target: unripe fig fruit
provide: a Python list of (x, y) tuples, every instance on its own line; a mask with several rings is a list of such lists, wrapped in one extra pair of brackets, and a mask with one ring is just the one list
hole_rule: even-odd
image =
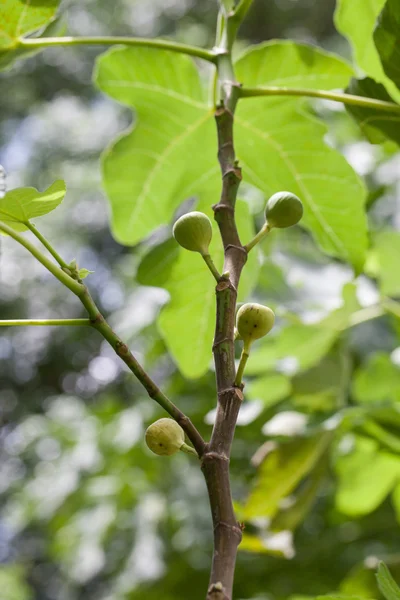
[(169, 456), (179, 451), (185, 443), (185, 438), (184, 431), (177, 422), (169, 418), (161, 418), (149, 426), (145, 433), (145, 440), (147, 445), (152, 452), (158, 455), (164, 455)]
[(303, 204), (297, 196), (289, 192), (283, 191), (284, 192), (279, 192), (270, 197), (266, 205), (265, 214), (269, 227), (284, 228), (292, 226), (298, 223), (302, 217), (303, 213)]
[(177, 242), (186, 249), (191, 251), (198, 252), (203, 255), (207, 255), (210, 242), (212, 238), (212, 225), (210, 219), (203, 213), (194, 211), (181, 216), (175, 223), (173, 229), (173, 234)]
[(246, 347), (255, 340), (267, 335), (274, 325), (275, 315), (271, 309), (262, 305), (254, 303), (248, 303), (241, 306), (237, 313), (236, 322), (237, 329), (240, 336), (243, 340)]

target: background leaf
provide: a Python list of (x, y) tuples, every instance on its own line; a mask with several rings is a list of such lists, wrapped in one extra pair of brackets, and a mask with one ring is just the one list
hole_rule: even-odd
[[(371, 143), (380, 143), (389, 138), (400, 145), (400, 112), (391, 112), (370, 108), (365, 108), (360, 106), (346, 105), (346, 110), (355, 118), (364, 134)], [(390, 102), (394, 102), (393, 98), (388, 94), (384, 86), (369, 78), (362, 79), (352, 79), (349, 86), (346, 90), (347, 93), (356, 95)]]
[(23, 566), (18, 565), (6, 564), (0, 565), (0, 587), (2, 596), (2, 600), (30, 600), (33, 596), (30, 589), (25, 581)]
[(62, 201), (66, 192), (65, 182), (59, 179), (43, 192), (39, 192), (33, 188), (17, 188), (6, 193), (4, 197), (0, 199), (0, 220), (7, 224), (17, 231), (23, 231), (27, 229), (26, 223), (30, 221), (31, 219), (45, 215), (55, 209)]
[(392, 296), (400, 296), (400, 271), (398, 267), (400, 259), (400, 235), (399, 231), (387, 230), (378, 233), (373, 236), (373, 251), (376, 255), (378, 263), (378, 278), (380, 291), (383, 295)]
[(377, 573), (377, 577), (378, 585), (380, 590), (387, 600), (400, 600), (400, 589), (398, 585), (392, 576), (388, 568), (384, 562), (380, 562)]
[(383, 501), (393, 488), (400, 477), (400, 457), (387, 452), (379, 451), (379, 444), (373, 440), (356, 435), (354, 448), (346, 454), (339, 457), (336, 464), (336, 470), (338, 478), (338, 485), (336, 493), (336, 505), (338, 510), (347, 515), (354, 517), (368, 514), (376, 509)]
[[(55, 33), (51, 27), (59, 4), (59, 0), (42, 0), (39, 2), (30, 2), (27, 0), (4, 0), (0, 5), (0, 70), (8, 68), (16, 59), (26, 57), (38, 51), (36, 50), (22, 48), (18, 48), (18, 39), (37, 30), (49, 25), (49, 31), (43, 33), (43, 35), (50, 35)], [(58, 26), (55, 31), (60, 31)]]
[(384, 5), (386, 0), (353, 0), (337, 0), (337, 6), (335, 14), (335, 23), (337, 30), (345, 36), (349, 41), (352, 47), (355, 61), (364, 72), (378, 82), (384, 84), (388, 91), (396, 100), (400, 100), (400, 95), (396, 87), (388, 77), (384, 73), (378, 52), (375, 45), (373, 35), (377, 19)]
[(399, 65), (400, 53), (399, 45), (400, 31), (400, 6), (397, 0), (387, 0), (378, 19), (373, 38), (380, 57), (383, 68), (387, 76), (395, 83), (398, 88), (400, 87), (400, 69)]
[(286, 443), (282, 443), (276, 448), (269, 452), (259, 468), (255, 484), (243, 508), (243, 518), (250, 519), (257, 517), (271, 517), (276, 513), (281, 499), (290, 493), (313, 467), (329, 445), (331, 438), (331, 432), (325, 432), (309, 438), (296, 438)]
[(377, 353), (371, 357), (366, 366), (362, 369), (358, 370), (354, 378), (352, 388), (355, 400), (361, 403), (367, 403), (383, 401), (400, 401), (400, 369), (394, 365), (387, 354), (383, 353)]

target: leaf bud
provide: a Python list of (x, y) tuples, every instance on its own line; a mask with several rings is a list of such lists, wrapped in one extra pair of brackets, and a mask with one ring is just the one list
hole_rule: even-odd
[(177, 422), (169, 418), (161, 418), (148, 427), (145, 433), (145, 440), (147, 445), (152, 452), (158, 455), (164, 455), (169, 456), (179, 451), (185, 443), (185, 438), (184, 431)]
[(194, 211), (181, 216), (175, 223), (173, 229), (173, 234), (176, 241), (184, 248), (191, 251), (198, 252), (202, 255), (208, 255), (208, 250), (212, 237), (212, 225), (210, 219), (203, 213)]
[(299, 198), (290, 192), (284, 191), (273, 194), (269, 199), (266, 206), (265, 213), (266, 219), (269, 227), (284, 228), (292, 226), (298, 223), (302, 217), (303, 213), (303, 205)]
[(237, 313), (236, 321), (236, 325), (239, 335), (243, 339), (245, 346), (249, 346), (254, 341), (267, 335), (274, 325), (275, 317), (274, 312), (268, 307), (255, 303), (246, 303), (240, 307)]

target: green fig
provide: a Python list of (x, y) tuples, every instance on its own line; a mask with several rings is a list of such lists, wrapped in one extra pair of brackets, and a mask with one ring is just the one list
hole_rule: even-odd
[(303, 204), (297, 196), (289, 192), (283, 191), (284, 192), (279, 192), (270, 197), (267, 203), (265, 211), (266, 220), (269, 227), (284, 228), (292, 226), (298, 223), (302, 217), (303, 213)]
[(184, 431), (177, 422), (169, 418), (161, 418), (149, 426), (145, 433), (145, 440), (147, 445), (152, 452), (158, 455), (164, 455), (169, 456), (174, 454), (180, 450), (185, 444), (185, 438)]
[(209, 254), (208, 250), (212, 237), (212, 225), (210, 219), (204, 213), (193, 211), (182, 216), (174, 223), (173, 232), (174, 237), (179, 244), (186, 249), (191, 251), (198, 252), (203, 256)]
[(254, 303), (248, 303), (241, 306), (237, 313), (236, 322), (237, 331), (247, 347), (255, 340), (263, 337), (268, 334), (274, 325), (275, 315), (271, 309), (262, 305)]

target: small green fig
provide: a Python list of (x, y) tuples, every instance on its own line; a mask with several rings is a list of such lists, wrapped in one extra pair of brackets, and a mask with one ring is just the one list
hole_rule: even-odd
[(164, 455), (169, 456), (174, 454), (180, 450), (185, 444), (185, 438), (184, 431), (177, 422), (169, 418), (161, 418), (149, 426), (145, 433), (145, 440), (147, 445), (152, 452), (158, 455)]
[(204, 213), (193, 211), (182, 216), (174, 223), (173, 232), (174, 237), (179, 244), (186, 249), (191, 251), (198, 252), (202, 255), (208, 255), (208, 250), (212, 237), (212, 225), (210, 219)]
[(275, 315), (271, 309), (262, 305), (254, 303), (248, 303), (241, 306), (237, 313), (236, 322), (236, 326), (239, 334), (247, 347), (255, 340), (263, 337), (268, 334), (274, 325)]
[(298, 223), (302, 217), (303, 213), (303, 205), (298, 196), (286, 191), (276, 193), (270, 197), (267, 203), (265, 211), (266, 220), (269, 227), (284, 228), (292, 226)]

